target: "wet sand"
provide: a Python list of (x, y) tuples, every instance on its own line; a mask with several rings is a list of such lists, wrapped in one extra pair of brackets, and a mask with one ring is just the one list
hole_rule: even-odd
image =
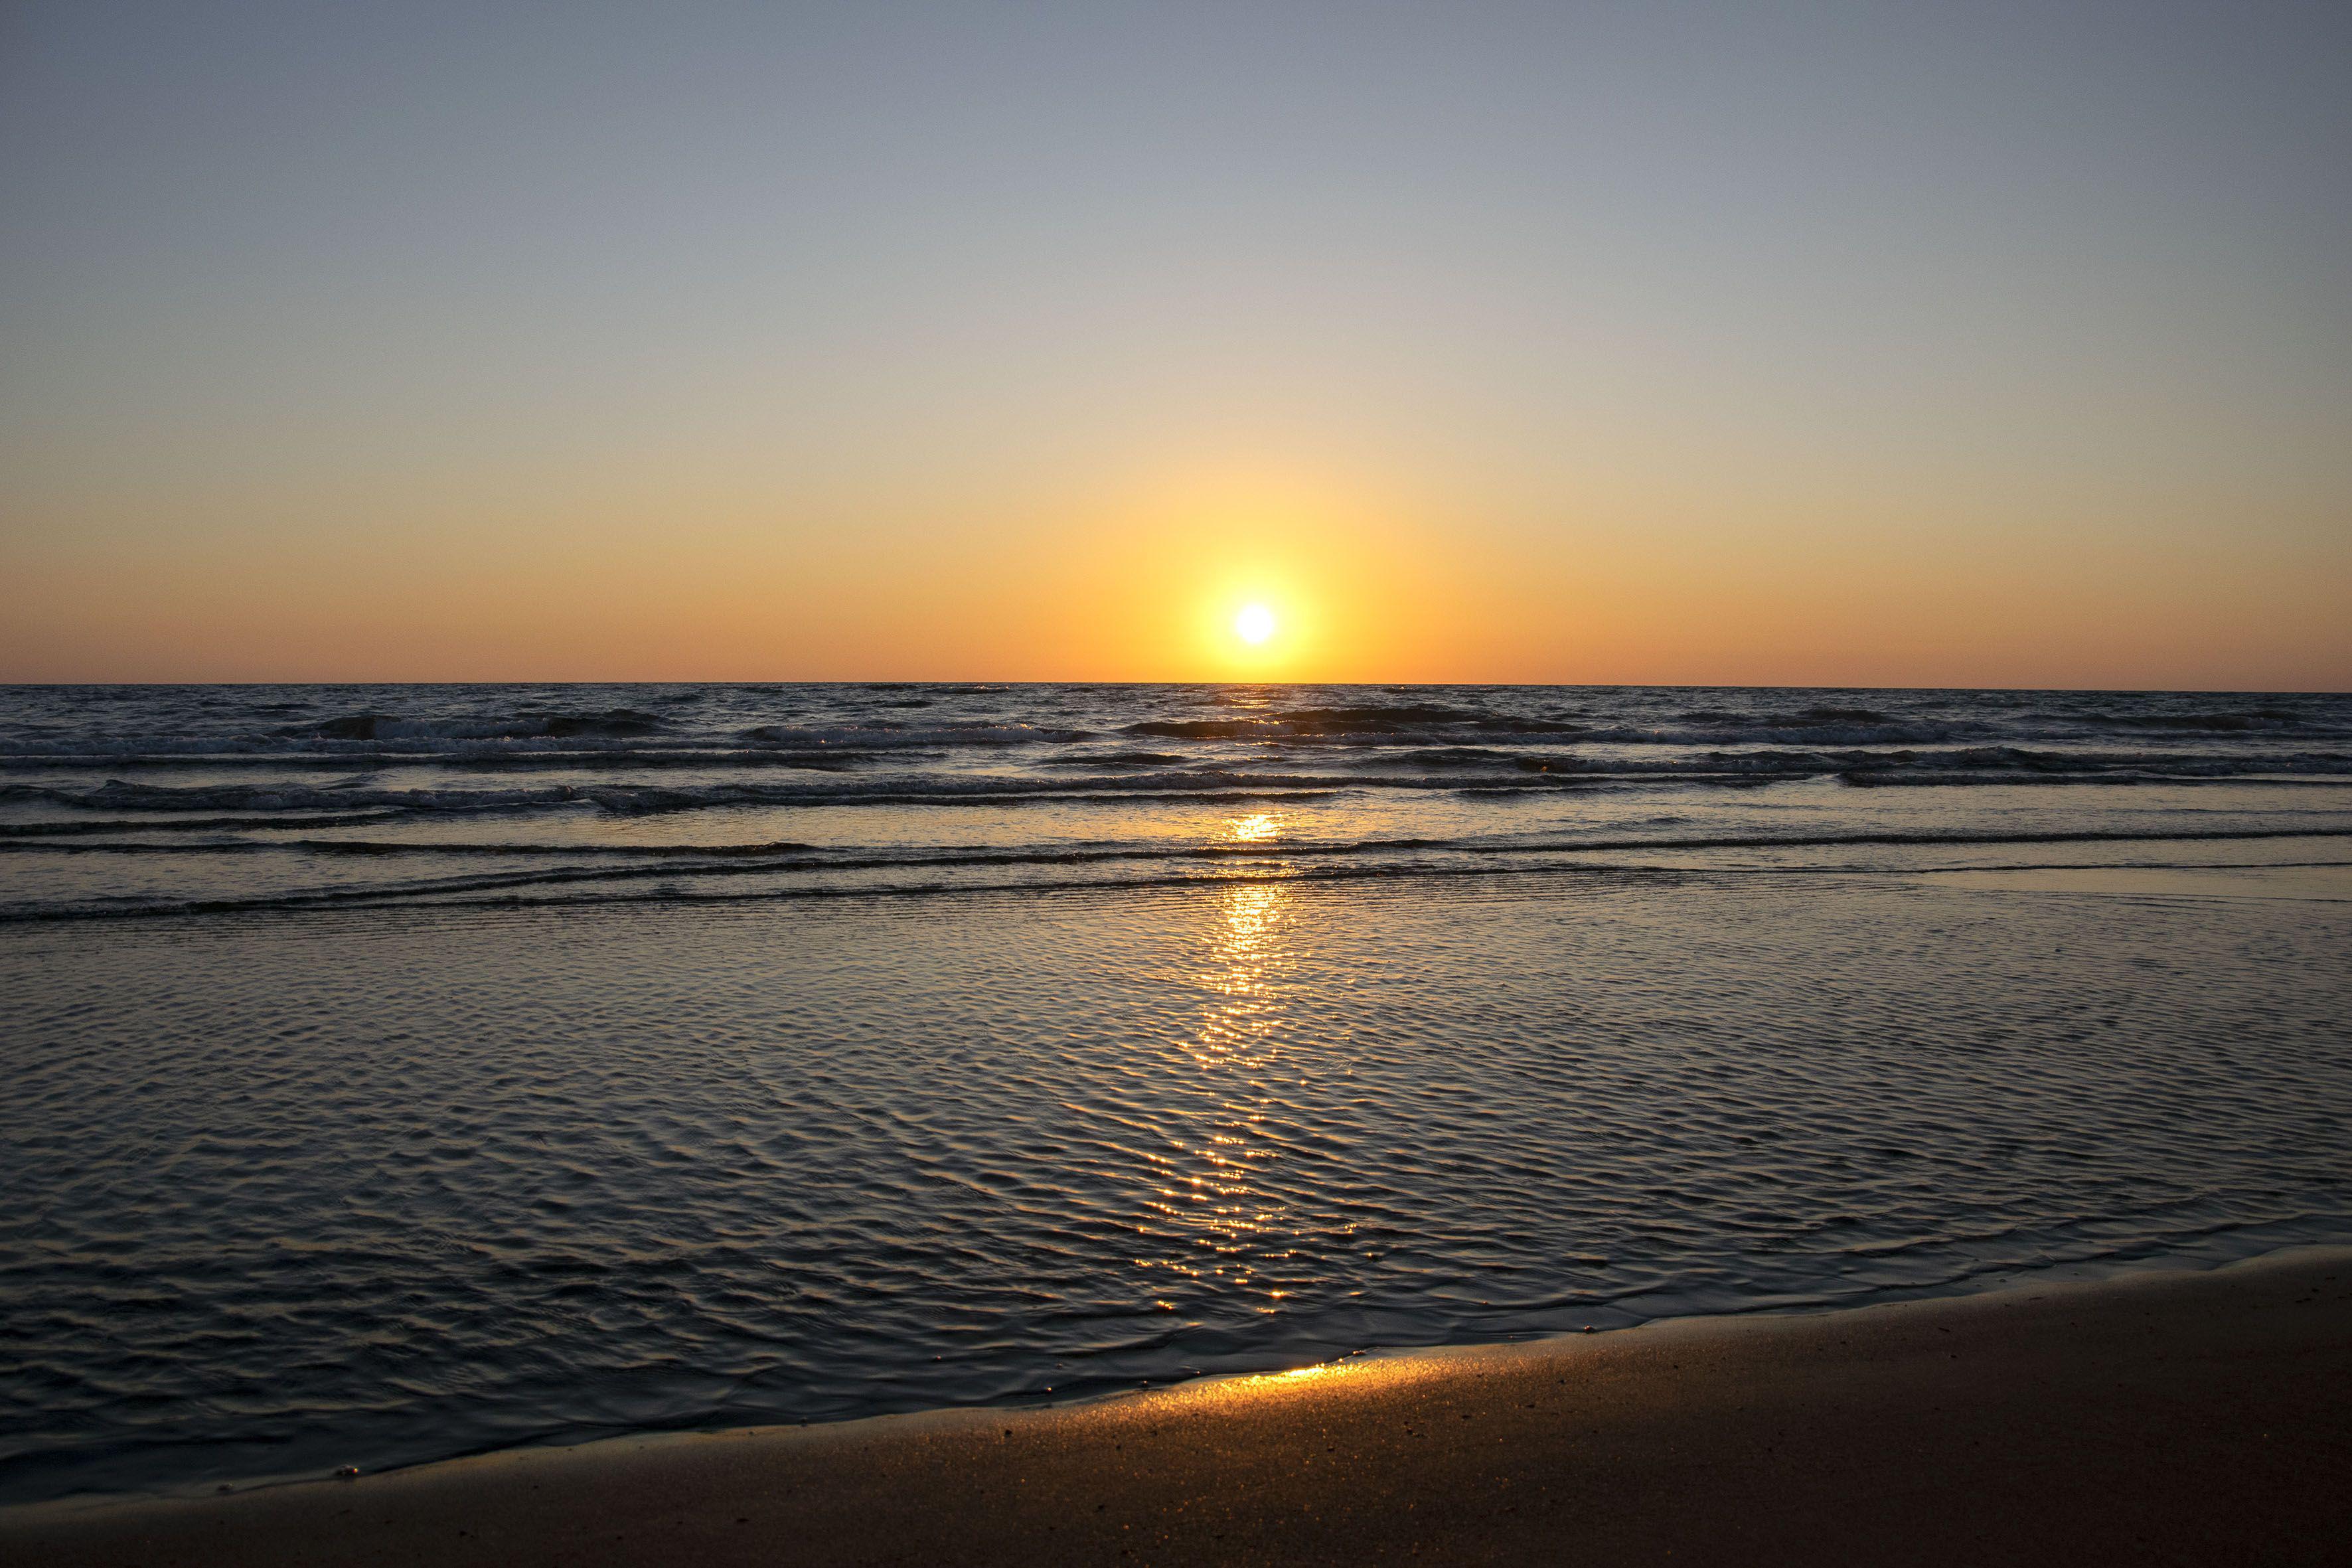
[(28, 1507), (0, 1514), (0, 1560), (13, 1564), (810, 1563), (1648, 1563), (2334, 1562), (2352, 1561), (2352, 1248), (2302, 1249), (2211, 1273), (2150, 1274), (1822, 1314), (1691, 1320), (1538, 1343), (1357, 1359), (1297, 1374), (1208, 1381), (1087, 1405), (1022, 1411), (953, 1411), (816, 1427), (660, 1436), (498, 1454), (356, 1479), (302, 1483), (211, 1500)]

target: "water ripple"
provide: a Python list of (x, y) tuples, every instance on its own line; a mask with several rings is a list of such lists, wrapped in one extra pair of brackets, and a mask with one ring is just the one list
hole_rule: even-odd
[(1550, 873), (1503, 881), (1299, 882), (939, 900), (503, 914), (415, 910), (16, 930), (0, 942), (8, 1096), (0, 1110), (0, 1498), (304, 1472), (625, 1429), (816, 1418), (1093, 1389), (1408, 1344), (1915, 1290), (2051, 1261), (2221, 1251), (2352, 1232), (2343, 1148), (2352, 1105), (2352, 903), (2152, 896), (2116, 900), (1954, 889), (1923, 879)]

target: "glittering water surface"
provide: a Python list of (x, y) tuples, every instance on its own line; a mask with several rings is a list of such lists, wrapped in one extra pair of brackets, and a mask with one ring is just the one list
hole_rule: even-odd
[[(801, 811), (798, 841), (897, 867), (898, 892), (835, 879), (713, 902), (699, 885), (578, 888), (506, 910), (415, 889), (399, 854), (341, 856), (376, 881), (350, 904), (312, 897), (335, 854), (289, 847), (271, 813), (318, 814), (316, 797), (244, 783), (237, 826), (55, 778), (0, 803), (16, 913), (0, 931), (0, 1500), (381, 1466), (519, 1442), (1074, 1394), (1391, 1347), (1939, 1289), (2056, 1262), (2240, 1256), (2287, 1241), (2351, 1239), (2352, 795), (2307, 733), (2286, 768), (2273, 732), (2333, 710), (2231, 730), (2205, 697), (2200, 771), (2141, 776), (1866, 784), (1789, 765), (1762, 789), (1644, 778), (1594, 793), (1332, 787), (1301, 799), (1128, 798), (1036, 805), (690, 805), (682, 819), (572, 801), (520, 813), (377, 806), (379, 839), (495, 821), (497, 844), (629, 848), (671, 820), (706, 850)], [(1114, 847), (1262, 849), (1146, 876), (1034, 878), (945, 851), (1084, 835)], [(1320, 875), (1315, 846), (1365, 845), (1376, 875)], [(139, 888), (58, 867), (150, 868)]]

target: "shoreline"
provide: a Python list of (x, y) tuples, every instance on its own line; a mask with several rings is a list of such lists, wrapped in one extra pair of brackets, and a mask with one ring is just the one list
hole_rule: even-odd
[[(2101, 1285), (2142, 1276), (2203, 1275), (2300, 1254), (2341, 1250), (2352, 1258), (2352, 1240), (2283, 1238), (2271, 1235), (2250, 1249), (2178, 1247), (2132, 1258), (2095, 1257), (1996, 1269), (1927, 1284), (1887, 1286), (1849, 1300), (1783, 1300), (1723, 1308), (1694, 1307), (1623, 1316), (1623, 1299), (1588, 1308), (1594, 1321), (1577, 1326), (1426, 1343), (1369, 1344), (1333, 1352), (1311, 1363), (1186, 1371), (1177, 1375), (1057, 1392), (1018, 1394), (1002, 1399), (913, 1405), (860, 1415), (648, 1426), (537, 1438), (373, 1464), (361, 1458), (351, 1466), (353, 1473), (377, 1477), (510, 1455), (725, 1436), (769, 1436), (847, 1430), (964, 1414), (1008, 1415), (1079, 1409), (1129, 1397), (1381, 1362), (1579, 1343), (1588, 1335), (1727, 1321), (1846, 1314), (1874, 1308), (2064, 1287)], [(341, 1473), (323, 1465), (297, 1470), (235, 1476), (207, 1476), (157, 1486), (79, 1491), (0, 1502), (0, 1527), (14, 1514), (49, 1510), (63, 1514), (174, 1502), (211, 1502), (338, 1479)]]
[(1229, 1375), (1047, 1406), (946, 1409), (824, 1425), (614, 1437), (570, 1447), (510, 1449), (343, 1480), (304, 1480), (198, 1499), (70, 1500), (0, 1509), (0, 1562), (109, 1563), (1156, 1562), (1780, 1560), (2055, 1561), (2123, 1551), (2155, 1560), (2328, 1561), (2352, 1530), (2352, 1247), (2295, 1247), (2204, 1271), (2147, 1270), (1821, 1311), (1678, 1318), (1592, 1334), (1352, 1357), (1286, 1373)]

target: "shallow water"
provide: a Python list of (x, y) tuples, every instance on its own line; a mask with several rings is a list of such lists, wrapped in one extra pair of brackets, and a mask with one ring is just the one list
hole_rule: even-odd
[[(800, 811), (799, 840), (832, 844), (831, 880), (759, 886), (534, 886), (522, 908), (457, 906), (362, 855), (352, 908), (236, 882), (253, 862), (313, 874), (307, 848), (200, 852), (201, 838), (273, 843), (276, 827), (190, 827), (181, 808), (123, 818), (89, 781), (9, 803), (22, 848), (0, 857), (21, 917), (0, 931), (0, 1500), (305, 1474), (631, 1429), (842, 1417), (948, 1403), (1065, 1395), (1390, 1347), (1938, 1290), (2051, 1264), (2237, 1258), (2290, 1241), (2351, 1240), (2352, 791), (2316, 766), (2283, 767), (2274, 736), (2213, 730), (2202, 773), (2168, 782), (1948, 782), (1889, 790), (1803, 771), (1734, 792), (1675, 777), (1588, 793), (1337, 788), (1302, 802), (1064, 802), (1121, 848), (1274, 846), (1267, 854), (1088, 878), (962, 861), (924, 836), (1038, 847), (1061, 822), (1033, 805), (682, 807), (688, 843)], [(385, 840), (494, 823), (498, 844), (645, 845), (680, 818), (571, 804), (524, 812), (400, 810), (365, 830)], [(876, 893), (837, 861), (921, 849), (906, 893)], [(1349, 813), (1413, 824), (1421, 847), (1289, 854), (1389, 836), (1344, 830)], [(52, 853), (33, 845), (161, 842), (158, 852)], [(109, 868), (77, 885), (46, 879), (59, 864)]]

